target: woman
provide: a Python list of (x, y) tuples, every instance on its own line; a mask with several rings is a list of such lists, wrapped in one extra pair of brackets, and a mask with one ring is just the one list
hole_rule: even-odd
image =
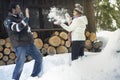
[(88, 23), (86, 16), (83, 15), (83, 8), (80, 4), (76, 4), (76, 6), (73, 11), (73, 19), (70, 25), (68, 27), (66, 24), (62, 23), (59, 22), (58, 24), (64, 29), (69, 32), (71, 32), (71, 36), (72, 46), (72, 58), (71, 56), (72, 60), (78, 59), (79, 56), (82, 56), (80, 57), (84, 56), (84, 49), (85, 41), (85, 37), (84, 33), (85, 33), (86, 26)]

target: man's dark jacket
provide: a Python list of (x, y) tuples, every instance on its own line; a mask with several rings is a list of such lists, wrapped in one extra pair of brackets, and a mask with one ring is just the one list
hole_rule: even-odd
[[(11, 41), (12, 47), (14, 48), (22, 46), (26, 46), (27, 45), (35, 43), (34, 42), (32, 34), (30, 30), (29, 31), (30, 27), (28, 25), (28, 21), (30, 20), (26, 17), (22, 18), (18, 16), (19, 15), (14, 16), (10, 14), (9, 15), (5, 21), (5, 23), (4, 23), (6, 28)], [(17, 27), (19, 30), (20, 31), (17, 31)]]

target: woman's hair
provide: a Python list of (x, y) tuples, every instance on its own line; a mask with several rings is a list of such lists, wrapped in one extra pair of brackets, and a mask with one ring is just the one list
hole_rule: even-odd
[(13, 13), (12, 12), (12, 9), (15, 9), (17, 5), (21, 5), (17, 2), (11, 2), (9, 6), (9, 12)]

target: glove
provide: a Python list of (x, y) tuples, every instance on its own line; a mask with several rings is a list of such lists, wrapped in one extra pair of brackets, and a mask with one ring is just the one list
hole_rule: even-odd
[(29, 9), (27, 7), (25, 11), (26, 17), (30, 18), (29, 17)]
[(72, 20), (71, 16), (67, 13), (66, 12), (65, 17), (67, 22), (70, 26), (70, 24), (72, 21)]
[(55, 21), (54, 24), (57, 25), (61, 25), (61, 21)]

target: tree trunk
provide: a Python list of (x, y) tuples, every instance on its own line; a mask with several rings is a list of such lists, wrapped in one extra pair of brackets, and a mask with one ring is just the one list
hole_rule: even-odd
[(96, 32), (95, 21), (95, 16), (93, 4), (93, 0), (83, 0), (84, 2), (84, 7), (85, 11), (84, 9), (86, 15), (88, 19), (88, 24), (87, 31), (92, 32)]

